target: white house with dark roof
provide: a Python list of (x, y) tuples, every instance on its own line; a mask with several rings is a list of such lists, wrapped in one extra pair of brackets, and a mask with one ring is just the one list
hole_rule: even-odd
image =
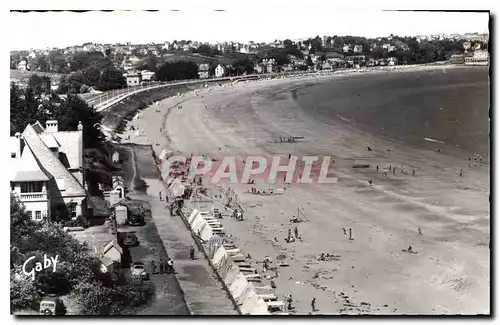
[(80, 122), (77, 131), (58, 131), (58, 121), (48, 120), (45, 129), (38, 121), (33, 125), (28, 124), (22, 134), (18, 132), (15, 136), (10, 138), (9, 144), (11, 153), (10, 166), (11, 173), (10, 177), (11, 189), (25, 206), (26, 210), (34, 220), (41, 220), (50, 218), (51, 208), (59, 204), (71, 205), (70, 215), (74, 217), (85, 214), (86, 206), (86, 194), (83, 171), (83, 127)]

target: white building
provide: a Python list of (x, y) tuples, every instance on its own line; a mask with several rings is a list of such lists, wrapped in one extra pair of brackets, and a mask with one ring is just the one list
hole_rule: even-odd
[(224, 77), (226, 72), (225, 66), (224, 68), (223, 66), (219, 64), (216, 68), (215, 71), (215, 75), (217, 78)]
[(48, 120), (45, 129), (38, 121), (33, 125), (28, 124), (23, 133), (17, 133), (9, 142), (11, 154), (10, 165), (10, 178), (11, 190), (20, 200), (24, 205), (27, 212), (33, 219), (38, 221), (50, 218), (51, 210), (59, 205), (69, 206), (69, 213), (71, 217), (83, 216), (86, 210), (86, 194), (83, 171), (83, 127), (80, 122), (77, 131), (58, 131), (58, 121)]
[(127, 74), (126, 76), (127, 86), (136, 86), (140, 84), (142, 80), (141, 79), (141, 75), (139, 74)]
[(151, 81), (153, 79), (154, 73), (154, 72), (146, 70), (142, 70), (144, 71), (141, 71), (141, 79), (144, 81)]
[(24, 71), (28, 70), (28, 65), (26, 61), (25, 60), (21, 60), (23, 61), (20, 61), (17, 67), (18, 70)]
[(198, 70), (198, 74), (200, 79), (205, 79), (209, 78), (210, 66), (211, 65), (204, 63), (206, 64), (200, 64)]

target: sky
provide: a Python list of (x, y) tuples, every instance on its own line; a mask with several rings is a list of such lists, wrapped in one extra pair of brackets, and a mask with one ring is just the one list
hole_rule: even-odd
[(231, 8), (219, 13), (210, 9), (185, 9), (178, 11), (165, 10), (157, 12), (136, 11), (92, 12), (81, 13), (67, 12), (49, 12), (9, 13), (9, 29), (17, 31), (10, 34), (10, 50), (42, 49), (49, 47), (64, 47), (88, 42), (101, 43), (127, 43), (137, 44), (154, 42), (159, 43), (176, 40), (188, 40), (214, 43), (228, 41), (246, 42), (251, 40), (257, 42), (273, 41), (277, 39), (296, 39), (327, 35), (347, 35), (371, 37), (381, 37), (391, 35), (413, 36), (445, 33), (488, 32), (489, 13), (451, 12), (408, 12), (382, 11), (373, 9), (349, 11), (314, 7), (292, 8), (277, 10), (250, 5), (245, 8)]

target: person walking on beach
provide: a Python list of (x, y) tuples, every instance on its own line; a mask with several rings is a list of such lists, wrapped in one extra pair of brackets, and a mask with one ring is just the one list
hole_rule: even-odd
[(160, 259), (159, 270), (160, 270), (160, 274), (163, 274), (165, 270), (164, 269), (164, 260), (162, 259)]
[(422, 232), (420, 226), (418, 229), (418, 234), (421, 235), (422, 235)]
[(295, 237), (298, 238), (299, 236), (298, 232), (298, 228), (299, 227), (295, 226), (294, 231)]
[(379, 165), (377, 165), (376, 167), (377, 173), (379, 170)]
[(151, 262), (151, 271), (152, 269), (151, 273), (153, 274), (157, 274), (156, 270), (156, 266), (153, 260)]
[(175, 273), (173, 267), (173, 262), (171, 258), (168, 258), (167, 265), (167, 272), (168, 274), (173, 273)]
[(293, 304), (293, 299), (291, 294), (290, 293), (289, 298), (288, 296), (286, 300), (288, 305), (287, 308), (288, 310), (292, 310), (293, 309), (292, 302)]
[(463, 174), (463, 169), (461, 169), (460, 171), (460, 175), (462, 178)]
[(190, 251), (190, 259), (193, 260), (195, 259), (195, 250), (193, 246), (191, 246)]
[(412, 172), (412, 173), (414, 177), (416, 172), (414, 168)]
[(346, 230), (344, 227), (343, 230), (344, 235), (347, 235)]
[(394, 168), (393, 170), (393, 174), (394, 176), (396, 172), (396, 168)]
[(312, 313), (313, 312), (317, 311), (316, 310), (315, 302), (316, 303), (315, 298), (314, 297), (311, 302)]

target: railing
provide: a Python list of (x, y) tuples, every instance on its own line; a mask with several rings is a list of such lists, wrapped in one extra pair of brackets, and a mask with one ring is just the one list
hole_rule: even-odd
[(41, 200), (47, 200), (47, 193), (22, 193), (18, 195), (22, 201)]

